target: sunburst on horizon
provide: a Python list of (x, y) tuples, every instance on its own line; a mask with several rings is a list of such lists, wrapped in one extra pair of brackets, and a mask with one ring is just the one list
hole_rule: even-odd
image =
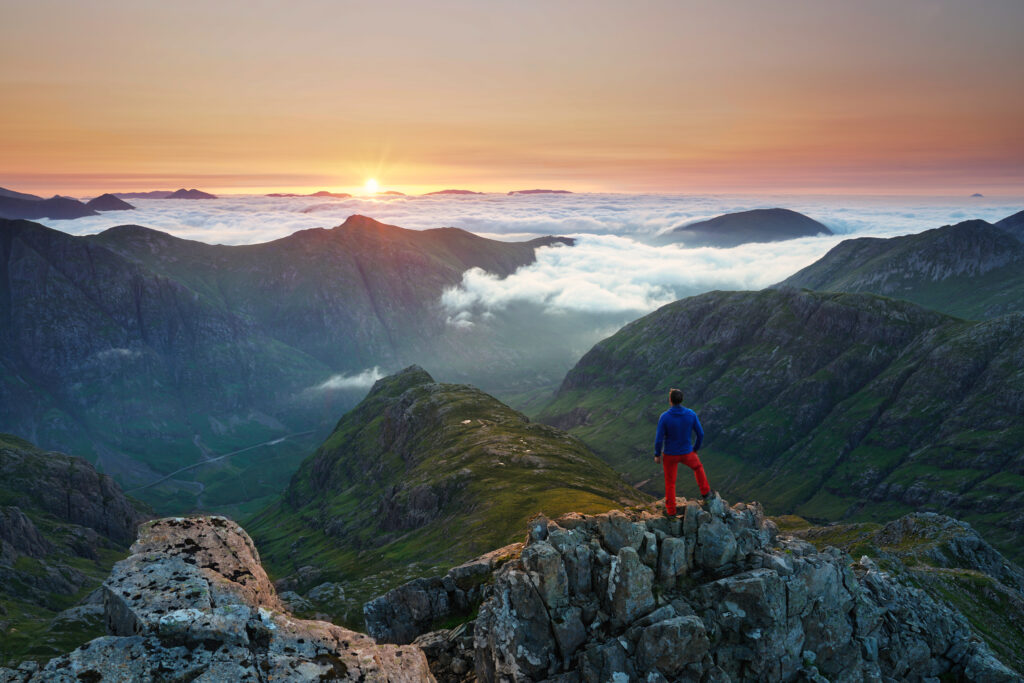
[(377, 193), (379, 188), (379, 182), (374, 178), (370, 178), (365, 181), (364, 189), (366, 193), (372, 195)]

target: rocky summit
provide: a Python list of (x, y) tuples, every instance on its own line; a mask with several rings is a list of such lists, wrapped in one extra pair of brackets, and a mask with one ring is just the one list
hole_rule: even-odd
[(255, 546), (240, 526), (223, 517), (163, 519), (144, 525), (129, 557), (117, 564), (104, 586), (104, 612), (109, 636), (98, 638), (40, 668), (34, 662), (26, 662), (18, 670), (0, 669), (0, 681), (64, 682), (183, 681), (209, 682), (242, 681), (395, 681), (414, 683), (432, 680), (425, 657), (419, 648), (376, 644), (371, 638), (326, 622), (297, 620), (285, 610), (260, 563)]
[(453, 569), (442, 579), (399, 588), (366, 605), (367, 629), (377, 638), (406, 640), (415, 634), (412, 626), (458, 615), (459, 596), (474, 584), (482, 587), (476, 616), (453, 628), (418, 633), (413, 642), (424, 648), (438, 681), (544, 681), (575, 682), (642, 681), (857, 681), (934, 680), (1019, 681), (1021, 676), (1003, 664), (975, 634), (962, 614), (922, 590), (902, 583), (865, 555), (858, 560), (831, 546), (820, 551), (805, 540), (779, 533), (775, 522), (765, 518), (758, 503), (729, 505), (716, 496), (704, 505), (680, 499), (678, 517), (665, 517), (650, 507), (592, 515), (569, 514), (552, 521), (540, 517), (531, 522), (526, 543), (517, 558), (485, 558)]
[[(104, 618), (109, 633), (41, 666), (27, 661), (17, 669), (0, 669), (0, 683), (56, 681), (387, 681), (603, 683), (610, 681), (1016, 681), (1021, 680), (955, 606), (912, 584), (897, 566), (862, 556), (858, 560), (830, 544), (819, 549), (799, 536), (781, 531), (756, 502), (729, 505), (716, 494), (704, 503), (679, 499), (677, 516), (664, 516), (656, 503), (593, 515), (572, 512), (551, 520), (539, 515), (530, 521), (524, 542), (504, 547), (449, 570), (444, 576), (412, 581), (364, 605), (369, 636), (325, 622), (297, 619), (288, 612), (262, 568), (256, 548), (246, 532), (225, 517), (167, 518), (144, 524), (130, 556), (116, 565), (103, 587)], [(931, 558), (935, 553), (1019, 594), (1022, 572), (953, 519), (915, 516), (899, 520), (875, 534), (875, 539)], [(805, 539), (822, 535), (805, 529)]]

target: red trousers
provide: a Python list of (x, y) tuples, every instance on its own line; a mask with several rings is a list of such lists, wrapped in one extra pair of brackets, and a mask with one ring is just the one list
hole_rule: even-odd
[(684, 464), (692, 469), (699, 489), (702, 496), (711, 490), (702, 464), (696, 452), (691, 452), (685, 455), (662, 455), (662, 462), (664, 473), (666, 497), (666, 513), (675, 515), (676, 509), (676, 482), (677, 470), (680, 463)]

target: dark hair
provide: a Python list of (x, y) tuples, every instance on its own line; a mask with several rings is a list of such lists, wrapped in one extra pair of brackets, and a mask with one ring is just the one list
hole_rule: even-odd
[(673, 405), (680, 405), (683, 400), (683, 393), (680, 389), (672, 388), (669, 395), (670, 401)]

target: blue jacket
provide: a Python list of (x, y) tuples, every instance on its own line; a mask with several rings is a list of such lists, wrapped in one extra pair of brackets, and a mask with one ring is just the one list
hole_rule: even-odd
[[(671, 455), (684, 455), (700, 449), (703, 441), (704, 433), (696, 413), (690, 409), (679, 406), (673, 406), (659, 417), (655, 445), (655, 456), (661, 456), (664, 448), (664, 454)], [(696, 442), (691, 444), (691, 432), (696, 432)]]

